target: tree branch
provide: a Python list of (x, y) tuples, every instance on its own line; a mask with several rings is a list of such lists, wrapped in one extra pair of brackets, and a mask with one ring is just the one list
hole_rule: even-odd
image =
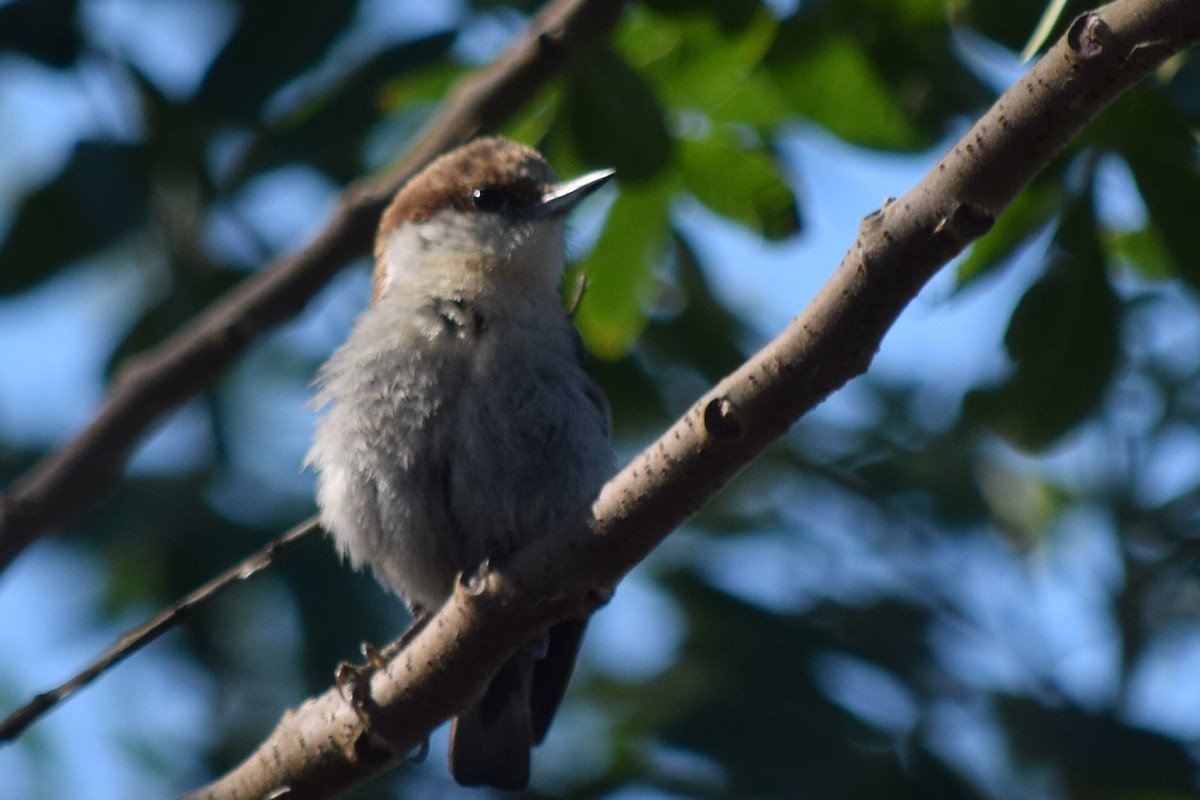
[(102, 409), (88, 427), (70, 443), (42, 459), (27, 474), (12, 483), (0, 501), (0, 572), (39, 534), (66, 519), (110, 488), (119, 478), (133, 447), (159, 418), (214, 382), (260, 335), (297, 314), (307, 302), (342, 266), (369, 253), (380, 212), (401, 184), (435, 156), (478, 133), (493, 130), (558, 73), (566, 63), (605, 37), (615, 24), (622, 7), (620, 0), (559, 0), (547, 6), (531, 22), (523, 36), (494, 62), (457, 86), (441, 114), (407, 155), (384, 175), (349, 187), (342, 195), (331, 220), (313, 242), (298, 253), (276, 259), (171, 338), (150, 351), (130, 361), (117, 373)]
[(812, 304), (777, 338), (702, 398), (675, 424), (604, 487), (588, 518), (515, 554), (510, 561), (463, 582), (441, 610), (396, 658), (372, 678), (367, 706), (357, 712), (334, 688), (288, 712), (258, 750), (233, 771), (188, 798), (285, 797), (293, 799), (329, 796), (381, 770), (420, 743), (444, 719), (466, 708), (514, 648), (554, 622), (590, 610), (604, 601), (617, 581), (746, 464), (827, 395), (867, 368), (884, 335), (904, 307), (939, 268), (987, 230), (1004, 207), (1101, 110), (1172, 55), (1200, 40), (1200, 4), (1192, 0), (1121, 0), (1075, 19), (1066, 36), (991, 108), (915, 188), (864, 219), (851, 250)]

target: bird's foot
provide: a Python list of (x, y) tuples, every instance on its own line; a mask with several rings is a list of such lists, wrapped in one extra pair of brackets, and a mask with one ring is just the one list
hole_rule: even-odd
[(346, 661), (340, 662), (335, 669), (335, 685), (342, 696), (355, 712), (366, 727), (370, 727), (367, 713), (367, 706), (370, 695), (370, 682), (375, 673), (386, 668), (388, 659), (386, 654), (388, 647), (382, 652), (369, 642), (364, 642), (359, 646), (365, 660), (361, 663)]
[[(395, 755), (396, 749), (381, 736), (374, 732), (370, 717), (371, 710), (370, 683), (375, 674), (386, 669), (390, 660), (400, 653), (403, 649), (423, 628), (431, 616), (427, 611), (417, 611), (412, 623), (399, 638), (380, 649), (368, 642), (361, 643), (360, 648), (364, 660), (360, 663), (345, 661), (339, 663), (335, 670), (335, 685), (339, 693), (360, 719), (372, 747)], [(425, 759), (430, 748), (427, 738), (417, 746), (407, 760), (419, 763)]]

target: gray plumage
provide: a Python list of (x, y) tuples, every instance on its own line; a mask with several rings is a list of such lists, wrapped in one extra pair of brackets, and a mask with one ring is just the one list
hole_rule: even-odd
[(554, 296), (490, 309), (485, 299), (417, 297), (391, 292), (360, 317), (346, 342), (320, 370), (318, 402), (329, 407), (319, 423), (310, 459), (320, 472), (318, 495), (324, 521), (355, 568), (368, 564), (381, 582), (402, 596), (414, 611), (435, 610), (450, 593), (456, 574), (471, 569), (490, 556), (505, 554), (551, 530), (590, 501), (613, 469), (603, 397), (581, 363), (573, 329)]
[[(318, 470), (318, 498), (323, 524), (355, 567), (369, 566), (381, 583), (401, 596), (414, 613), (436, 610), (451, 593), (457, 575), (551, 532), (586, 507), (613, 470), (607, 403), (585, 368), (578, 336), (563, 310), (557, 289), (564, 263), (562, 213), (541, 213), (555, 176), (536, 152), (505, 140), (485, 138), (441, 158), (400, 192), (383, 220), (377, 245), (376, 298), (319, 373), (317, 403), (325, 407), (308, 460)], [(543, 737), (573, 666), (584, 623), (575, 620), (549, 632), (550, 652), (540, 659), (526, 649), (518, 652), (492, 683), (482, 701), (456, 722), (451, 763), (459, 782), (521, 789), (528, 781), (528, 748)], [(471, 196), (486, 188), (488, 208), (473, 207)]]

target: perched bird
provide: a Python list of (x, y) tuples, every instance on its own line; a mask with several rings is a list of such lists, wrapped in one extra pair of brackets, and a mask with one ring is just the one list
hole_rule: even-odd
[[(440, 157), (405, 185), (383, 215), (376, 242), (372, 300), (343, 344), (319, 371), (317, 403), (324, 408), (307, 461), (317, 469), (321, 521), (354, 567), (366, 566), (418, 616), (434, 611), (451, 595), (457, 576), (553, 531), (572, 516), (585, 510), (614, 468), (607, 401), (585, 368), (581, 340), (564, 310), (559, 291), (565, 264), (564, 216), (613, 175), (607, 170), (562, 183), (536, 150), (502, 138), (481, 138)], [(453, 722), (450, 767), (458, 783), (520, 790), (528, 784), (530, 748), (543, 739), (569, 679), (586, 622), (576, 619), (551, 628), (547, 640), (518, 650), (494, 678), (480, 701)]]

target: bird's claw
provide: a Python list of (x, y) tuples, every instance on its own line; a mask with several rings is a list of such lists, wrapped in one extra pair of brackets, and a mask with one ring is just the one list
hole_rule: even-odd
[[(363, 743), (387, 758), (396, 756), (396, 748), (373, 728), (369, 714), (370, 682), (375, 673), (386, 668), (391, 647), (386, 647), (381, 651), (367, 641), (359, 646), (365, 660), (361, 663), (340, 662), (335, 671), (335, 685), (343, 698), (356, 714), (363, 726)], [(418, 758), (423, 759), (428, 751), (428, 740), (419, 744), (410, 760)]]
[[(365, 726), (370, 726), (365, 709), (369, 695), (371, 678), (381, 667), (379, 663), (374, 662), (369, 655), (365, 663), (355, 663), (344, 661), (338, 664), (335, 670), (335, 685), (341, 695), (355, 712)], [(372, 653), (378, 657), (377, 653), (372, 647)]]

